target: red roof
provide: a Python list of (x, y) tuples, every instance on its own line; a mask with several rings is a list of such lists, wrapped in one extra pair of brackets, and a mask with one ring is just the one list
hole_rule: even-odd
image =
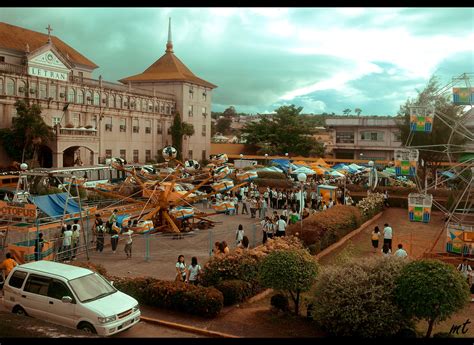
[[(34, 51), (47, 44), (48, 40), (48, 35), (2, 22), (0, 22), (0, 47), (20, 51), (25, 51), (26, 44), (28, 44), (30, 51)], [(51, 40), (54, 45), (64, 56), (68, 56), (70, 61), (76, 64), (84, 65), (94, 69), (98, 67), (97, 65), (55, 36), (51, 36)]]
[(184, 81), (210, 88), (212, 89), (217, 87), (217, 86), (202, 79), (193, 74), (174, 54), (170, 48), (167, 52), (148, 68), (143, 73), (128, 77), (120, 80), (120, 82), (125, 83), (137, 81), (138, 82), (170, 81)]

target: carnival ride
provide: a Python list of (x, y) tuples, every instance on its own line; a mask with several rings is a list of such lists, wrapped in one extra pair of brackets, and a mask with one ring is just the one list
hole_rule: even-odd
[[(433, 253), (443, 233), (447, 235), (445, 248), (447, 253), (473, 255), (474, 231), (474, 212), (473, 205), (474, 197), (473, 193), (474, 159), (472, 155), (460, 160), (461, 155), (469, 151), (469, 147), (474, 141), (474, 134), (472, 130), (474, 121), (474, 90), (471, 86), (474, 74), (465, 73), (453, 79), (447, 84), (436, 90), (435, 95), (440, 97), (453, 88), (453, 104), (458, 106), (458, 113), (451, 117), (441, 108), (437, 107), (434, 100), (424, 99), (419, 103), (409, 107), (409, 119), (410, 133), (403, 147), (395, 151), (395, 171), (397, 176), (404, 176), (413, 180), (419, 192), (410, 194), (408, 198), (408, 209), (410, 221), (430, 222), (431, 210), (433, 206), (442, 211), (446, 216), (445, 226), (442, 230), (429, 250), (428, 255)], [(449, 171), (439, 180), (436, 172), (431, 184), (428, 181), (425, 164), (420, 153), (434, 153), (439, 161), (449, 161)], [(413, 145), (414, 137), (422, 135), (431, 135), (438, 122), (443, 124), (450, 130), (447, 142), (442, 144), (422, 145)], [(433, 191), (448, 180), (456, 181), (456, 187), (453, 191), (453, 202), (445, 205), (433, 195)], [(419, 167), (425, 168), (425, 180), (421, 181), (418, 172)]]
[[(131, 220), (132, 228), (139, 233), (145, 233), (153, 231), (172, 232), (178, 233), (189, 227), (189, 220), (195, 219), (212, 226), (214, 222), (208, 218), (218, 213), (233, 211), (235, 204), (230, 200), (222, 200), (211, 203), (214, 213), (207, 213), (196, 208), (193, 204), (203, 199), (209, 199), (217, 194), (230, 192), (246, 184), (258, 176), (255, 172), (236, 173), (228, 163), (227, 155), (223, 154), (210, 157), (212, 163), (202, 169), (196, 160), (187, 160), (183, 162), (176, 159), (177, 151), (173, 146), (168, 146), (163, 149), (162, 153), (165, 163), (157, 164), (152, 167), (148, 166), (140, 169), (133, 167), (128, 167), (123, 160), (113, 158), (110, 163), (116, 170), (124, 171), (128, 176), (125, 182), (137, 188), (131, 193), (123, 194), (121, 188), (115, 189), (102, 186), (85, 188), (96, 193), (121, 200), (125, 200), (130, 204), (140, 206), (140, 211), (117, 224), (118, 229), (127, 224)], [(199, 188), (210, 184), (212, 192), (202, 192)], [(237, 186), (229, 177), (236, 174)], [(180, 184), (186, 184), (187, 188)]]

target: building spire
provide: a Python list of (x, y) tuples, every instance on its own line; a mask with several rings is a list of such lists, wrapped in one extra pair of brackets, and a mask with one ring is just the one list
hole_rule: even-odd
[(171, 34), (171, 18), (169, 18), (168, 38), (168, 40), (166, 46), (166, 52), (169, 53), (173, 53), (172, 35)]

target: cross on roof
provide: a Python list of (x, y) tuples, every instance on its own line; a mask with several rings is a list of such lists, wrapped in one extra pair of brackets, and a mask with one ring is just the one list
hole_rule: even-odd
[(53, 30), (50, 25), (49, 23), (48, 26), (46, 29), (48, 32), (48, 41), (50, 41), (50, 34), (52, 30), (53, 32)]

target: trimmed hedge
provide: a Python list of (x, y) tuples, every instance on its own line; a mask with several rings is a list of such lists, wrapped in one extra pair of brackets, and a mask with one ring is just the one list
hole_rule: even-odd
[(70, 264), (70, 265), (84, 268), (89, 269), (107, 278), (107, 271), (104, 266), (103, 266), (99, 264), (95, 264), (88, 261), (89, 262), (79, 262), (75, 261), (71, 263)]
[(253, 288), (251, 283), (241, 280), (224, 280), (219, 283), (216, 287), (223, 295), (224, 301), (224, 305), (227, 306), (235, 304), (241, 302), (245, 300), (249, 297), (253, 295)]
[(149, 277), (128, 278), (116, 277), (110, 277), (114, 282), (114, 286), (121, 291), (135, 298), (141, 303), (149, 306), (163, 308), (208, 317), (213, 317), (217, 316), (223, 307), (224, 299), (223, 294), (215, 288), (198, 286), (182, 282), (164, 281)]
[(311, 249), (314, 254), (316, 254), (333, 244), (352, 231), (358, 228), (362, 223), (362, 216), (360, 211), (356, 206), (337, 205), (323, 212), (319, 212), (310, 216), (303, 220), (302, 228), (299, 223), (289, 225), (286, 231), (286, 235), (297, 235), (303, 241), (306, 246), (314, 245)]
[(257, 186), (262, 187), (266, 187), (282, 189), (286, 189), (291, 188), (293, 187), (293, 183), (290, 181), (286, 179), (278, 179), (262, 178), (258, 178), (253, 181)]
[(283, 173), (271, 171), (258, 171), (257, 173), (259, 178), (266, 179), (277, 179), (286, 180), (286, 175)]

